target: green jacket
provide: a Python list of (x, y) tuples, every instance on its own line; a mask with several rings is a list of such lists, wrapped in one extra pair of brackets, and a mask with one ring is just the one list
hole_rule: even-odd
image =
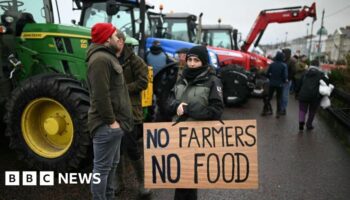
[(122, 66), (125, 79), (128, 89), (132, 106), (133, 115), (135, 124), (139, 124), (142, 123), (143, 117), (143, 113), (141, 101), (141, 92), (147, 88), (148, 82), (148, 68), (145, 62), (140, 57), (136, 55), (130, 47), (124, 45), (123, 51), (120, 58), (117, 58)]
[[(173, 91), (170, 98), (169, 113), (171, 115), (176, 115), (177, 108), (182, 101), (188, 104), (184, 110), (184, 114), (181, 121), (188, 121), (211, 120), (220, 120), (224, 108), (222, 92), (222, 85), (220, 80), (216, 76), (214, 72), (210, 67), (208, 70), (197, 76), (193, 81), (189, 82), (181, 75), (174, 87)], [(173, 121), (179, 120), (177, 116), (173, 117)]]
[(87, 54), (88, 69), (87, 76), (88, 85), (90, 93), (90, 106), (88, 114), (88, 126), (91, 134), (96, 128), (104, 124), (108, 125), (113, 123), (114, 121), (118, 121), (121, 127), (124, 131), (129, 132), (133, 129), (133, 121), (132, 110), (127, 88), (123, 74), (123, 70), (114, 53), (103, 45), (93, 44), (89, 48)]
[(296, 72), (294, 76), (295, 79), (299, 80), (302, 76), (306, 70), (307, 69), (307, 65), (304, 63), (300, 61), (298, 61), (296, 65)]

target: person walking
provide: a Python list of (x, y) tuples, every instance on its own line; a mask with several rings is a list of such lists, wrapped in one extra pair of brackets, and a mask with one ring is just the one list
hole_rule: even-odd
[[(303, 55), (301, 56), (300, 56), (297, 62), (296, 67), (296, 71), (294, 76), (295, 86), (295, 91), (296, 89), (296, 88), (300, 88), (300, 84), (301, 78), (307, 69), (308, 67), (306, 63), (307, 59), (307, 56)], [(296, 99), (297, 99), (297, 93), (296, 90), (294, 94)]]
[(283, 86), (288, 80), (288, 73), (286, 64), (282, 61), (284, 61), (284, 54), (280, 51), (278, 51), (274, 59), (274, 62), (270, 64), (266, 74), (269, 80), (269, 92), (268, 97), (265, 101), (265, 103), (264, 107), (270, 108), (263, 111), (262, 115), (268, 115), (273, 113), (271, 103), (271, 101), (276, 90), (277, 96), (276, 94), (277, 99), (276, 108), (276, 118), (279, 118), (281, 111), (281, 99), (283, 90)]
[[(224, 106), (223, 102), (222, 87), (221, 81), (216, 77), (215, 72), (208, 64), (208, 52), (205, 46), (196, 46), (189, 49), (186, 58), (187, 64), (184, 68), (183, 72), (175, 85), (170, 97), (169, 114), (173, 116), (173, 121), (188, 121), (211, 120), (219, 120), (223, 112)], [(174, 199), (177, 200), (197, 200), (197, 189), (176, 189)]]
[(143, 161), (137, 140), (137, 139), (142, 137), (143, 133), (143, 114), (141, 98), (141, 92), (147, 88), (148, 82), (148, 68), (145, 62), (140, 57), (135, 54), (131, 48), (125, 44), (125, 35), (121, 32), (117, 33), (118, 40), (117, 44), (118, 46), (118, 50), (116, 54), (119, 62), (123, 69), (123, 73), (128, 90), (132, 106), (132, 110), (134, 122), (134, 129), (123, 137), (121, 147), (122, 157), (120, 165), (117, 170), (117, 183), (118, 185), (116, 193), (121, 192), (125, 188), (124, 184), (123, 175), (126, 173), (123, 168), (123, 163), (125, 159), (126, 154), (130, 160), (135, 172), (138, 183), (138, 191), (140, 196), (146, 196), (151, 194), (150, 190), (144, 188), (144, 172)]
[[(328, 79), (325, 75), (319, 68), (319, 64), (318, 60), (313, 60), (309, 68), (301, 78), (300, 85), (295, 89), (298, 94), (299, 106), (299, 130), (301, 133), (304, 129), (304, 127), (306, 124), (306, 130), (310, 130), (314, 129), (313, 122), (316, 113), (320, 103), (322, 97), (319, 91), (320, 79), (324, 80), (328, 85)], [(307, 113), (308, 113), (308, 117), (306, 123), (305, 122)]]
[(87, 65), (88, 63), (87, 78), (88, 86), (90, 94), (90, 106), (88, 114), (88, 126), (92, 137), (94, 158), (93, 159), (93, 173), (100, 175), (101, 183), (91, 183), (91, 189), (92, 195), (94, 200), (107, 200), (114, 199), (115, 193), (115, 172), (119, 161), (120, 153), (120, 143), (125, 132), (130, 132), (133, 128), (133, 119), (130, 101), (127, 86), (123, 77), (123, 70), (115, 55), (119, 48), (117, 44), (119, 40), (117, 36), (118, 31), (111, 23), (97, 23), (92, 28), (91, 33), (92, 43), (89, 47), (87, 53)]
[(287, 48), (286, 48), (282, 51), (284, 54), (285, 58), (284, 62), (286, 63), (288, 71), (288, 80), (283, 85), (283, 89), (281, 101), (281, 108), (280, 115), (285, 115), (286, 113), (287, 108), (288, 104), (289, 95), (292, 84), (293, 86), (295, 72), (296, 70), (296, 59), (293, 57), (292, 56), (291, 49)]

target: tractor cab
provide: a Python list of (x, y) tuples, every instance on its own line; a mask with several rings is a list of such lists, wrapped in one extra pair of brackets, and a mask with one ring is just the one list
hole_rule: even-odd
[(187, 13), (169, 13), (165, 15), (164, 20), (164, 33), (163, 37), (169, 39), (171, 39), (183, 41), (194, 43), (196, 39), (197, 30), (196, 28), (196, 24), (197, 18), (195, 15)]
[(235, 29), (230, 25), (225, 25), (219, 24), (217, 25), (202, 25), (201, 29), (202, 29), (201, 39), (202, 43), (204, 43), (210, 46), (234, 50), (238, 50), (237, 43), (237, 29)]
[(164, 33), (166, 28), (164, 26), (163, 28), (164, 20), (165, 15), (161, 13), (159, 13), (148, 11), (147, 13), (149, 21), (150, 26), (149, 27), (151, 30), (151, 36), (154, 37), (158, 38), (162, 38), (164, 37)]
[(51, 1), (47, 0), (38, 0), (35, 4), (28, 2), (16, 0), (0, 0), (0, 66), (3, 68), (0, 71), (0, 79), (5, 76), (9, 77), (9, 62), (8, 58), (10, 55), (15, 53), (16, 44), (15, 42), (15, 38), (20, 36), (26, 24), (33, 23), (44, 23), (53, 22), (53, 19)]
[(14, 69), (15, 67), (20, 65), (21, 63), (16, 57), (16, 38), (20, 36), (24, 28), (27, 24), (34, 23), (44, 23), (53, 21), (53, 17), (51, 9), (52, 8), (50, 0), (40, 0), (33, 4), (28, 1), (10, 0), (0, 0), (0, 110), (6, 99), (10, 93), (12, 86), (10, 79), (13, 75)]
[(132, 38), (136, 39), (139, 46), (135, 46), (136, 42), (133, 42), (134, 49), (137, 50), (139, 55), (143, 58), (145, 46), (145, 38), (151, 36), (156, 33), (152, 31), (152, 25), (148, 18), (148, 15), (145, 14), (147, 10), (154, 7), (151, 5), (147, 4), (143, 7), (141, 3), (137, 0), (121, 1), (116, 1), (112, 0), (108, 1), (92, 0), (73, 0), (76, 4), (78, 9), (81, 9), (81, 15), (80, 20), (78, 24), (82, 26), (90, 28), (96, 23), (100, 22), (104, 22), (111, 23), (117, 27), (119, 31), (121, 31), (125, 33), (127, 37), (127, 42), (129, 45), (130, 41), (135, 41)]

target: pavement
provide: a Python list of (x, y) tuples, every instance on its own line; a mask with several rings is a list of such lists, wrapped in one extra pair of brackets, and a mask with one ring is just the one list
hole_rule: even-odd
[[(282, 116), (278, 119), (273, 116), (260, 116), (262, 105), (262, 99), (251, 99), (241, 107), (226, 108), (222, 119), (256, 119), (258, 135), (258, 156), (259, 188), (242, 190), (198, 190), (199, 200), (230, 200), (234, 199), (245, 200), (285, 200), (315, 200), (346, 200), (350, 199), (350, 154), (342, 143), (335, 137), (334, 130), (325, 119), (317, 115), (314, 122), (315, 130), (298, 133), (298, 103), (291, 96), (286, 116)], [(58, 185), (54, 187), (4, 187), (4, 170), (26, 170), (26, 165), (16, 160), (15, 153), (8, 149), (6, 140), (1, 137), (0, 146), (0, 200), (15, 199), (35, 199), (39, 200), (44, 199), (61, 200), (72, 199), (76, 200), (83, 199), (90, 199), (89, 185)], [(131, 173), (126, 174), (126, 190), (116, 199), (138, 199), (135, 186), (136, 180), (130, 166), (126, 171)], [(161, 200), (173, 199), (174, 189), (155, 189), (150, 199)], [(90, 164), (82, 171), (88, 171), (92, 168)], [(275, 108), (275, 101), (272, 106)]]

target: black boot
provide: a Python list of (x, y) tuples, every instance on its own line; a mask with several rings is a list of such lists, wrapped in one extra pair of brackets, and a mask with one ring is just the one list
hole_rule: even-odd
[(272, 108), (270, 102), (269, 102), (265, 100), (264, 101), (264, 105), (263, 110), (261, 114), (263, 116), (268, 115), (272, 115)]
[(268, 107), (268, 105), (266, 104), (264, 104), (262, 113), (260, 114), (263, 116), (269, 115), (268, 114), (268, 110), (269, 112)]
[(302, 122), (299, 122), (299, 130), (301, 133), (304, 129), (304, 124), (306, 123)]
[(314, 129), (314, 126), (312, 125), (306, 125), (307, 130), (310, 131)]
[(131, 163), (134, 169), (139, 186), (138, 187), (139, 195), (143, 197), (151, 195), (151, 190), (144, 188), (144, 169), (143, 162), (142, 158), (140, 159), (135, 161), (131, 161)]
[(267, 110), (267, 115), (272, 115), (273, 113), (272, 106), (270, 102), (267, 104), (268, 112)]

